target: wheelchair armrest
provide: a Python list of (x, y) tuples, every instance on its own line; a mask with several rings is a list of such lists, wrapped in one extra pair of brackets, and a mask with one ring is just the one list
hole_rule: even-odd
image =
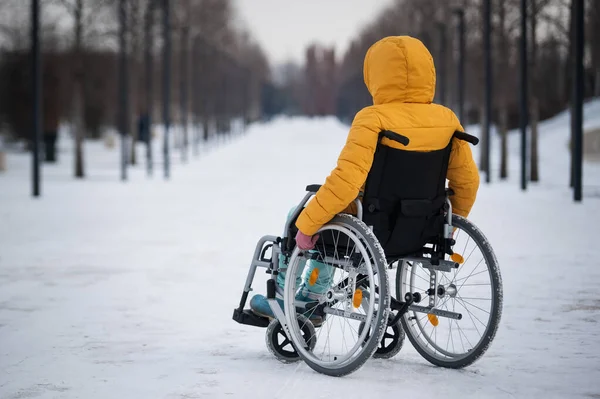
[(315, 193), (320, 189), (322, 185), (314, 184), (313, 185), (309, 185), (306, 187), (306, 191), (308, 192)]

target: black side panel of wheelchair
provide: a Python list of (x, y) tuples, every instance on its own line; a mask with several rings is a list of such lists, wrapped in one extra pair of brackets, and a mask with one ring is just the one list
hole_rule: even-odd
[(373, 164), (367, 179), (363, 201), (364, 214), (363, 219), (366, 224), (372, 226), (375, 234), (389, 257), (406, 255), (418, 252), (428, 243), (436, 241), (443, 231), (446, 191), (445, 184), (451, 146), (451, 141), (447, 147), (439, 150), (424, 152), (411, 151), (392, 148), (379, 143), (376, 150)]

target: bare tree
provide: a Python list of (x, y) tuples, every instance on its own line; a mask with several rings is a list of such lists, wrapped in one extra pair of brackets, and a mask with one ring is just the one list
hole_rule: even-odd
[(500, 179), (506, 179), (508, 176), (508, 119), (510, 95), (508, 81), (514, 71), (511, 70), (510, 55), (511, 33), (508, 27), (507, 14), (508, 10), (506, 1), (500, 0), (497, 5), (498, 17), (498, 26), (495, 30), (498, 44), (498, 66), (496, 75), (499, 81), (503, 82), (497, 89), (497, 95), (499, 110), (499, 128), (501, 139), (500, 174)]
[[(131, 137), (131, 146), (128, 161), (131, 165), (137, 165), (137, 154), (136, 147), (139, 137), (137, 125), (144, 112), (150, 112), (149, 106), (146, 102), (145, 94), (148, 88), (143, 88), (151, 83), (142, 71), (142, 59), (146, 62), (153, 62), (152, 55), (153, 49), (145, 48), (143, 41), (153, 41), (155, 33), (148, 24), (152, 22), (156, 8), (156, 0), (126, 0), (126, 42), (130, 44), (127, 49), (129, 78), (127, 87), (128, 93), (128, 107), (129, 111), (127, 129)], [(117, 7), (110, 7), (110, 14), (116, 19)]]
[(147, 5), (145, 3), (152, 0), (129, 0), (128, 27), (131, 49), (129, 58), (130, 60), (130, 75), (132, 78), (129, 82), (129, 94), (130, 108), (132, 116), (129, 120), (130, 124), (130, 130), (132, 139), (131, 152), (129, 159), (132, 166), (137, 164), (136, 144), (138, 139), (137, 119), (140, 115), (140, 111), (141, 87), (143, 87), (143, 76), (141, 72), (142, 40), (143, 26), (143, 13)]
[(530, 30), (530, 54), (529, 58), (530, 64), (529, 68), (530, 74), (529, 78), (531, 95), (530, 100), (530, 114), (531, 134), (530, 157), (530, 180), (535, 182), (539, 181), (538, 132), (538, 125), (540, 118), (540, 97), (539, 93), (542, 82), (540, 80), (538, 54), (538, 23), (539, 17), (547, 6), (550, 5), (552, 0), (530, 0), (530, 5), (529, 16), (531, 29)]
[(592, 66), (594, 73), (594, 97), (600, 97), (600, 0), (591, 0), (589, 5), (588, 22), (588, 27), (586, 35), (586, 40), (589, 44), (590, 49)]
[(72, 63), (72, 73), (73, 89), (71, 95), (71, 114), (72, 128), (75, 140), (75, 154), (74, 177), (85, 178), (83, 146), (85, 136), (84, 113), (85, 106), (84, 83), (84, 63), (83, 54), (86, 46), (106, 33), (107, 28), (103, 26), (106, 21), (102, 19), (106, 14), (108, 7), (114, 5), (114, 0), (54, 0), (49, 3), (60, 6), (72, 20), (73, 38), (71, 47)]
[(189, 123), (189, 112), (188, 89), (190, 82), (190, 66), (189, 68), (190, 59), (189, 55), (190, 49), (191, 4), (190, 0), (184, 0), (179, 3), (175, 17), (177, 25), (176, 28), (179, 34), (179, 110), (181, 130), (178, 144), (181, 148), (182, 154), (182, 160), (186, 162), (189, 137), (188, 127)]
[(529, 16), (530, 22), (530, 44), (529, 69), (530, 73), (529, 77), (530, 87), (530, 123), (531, 127), (530, 164), (530, 180), (535, 182), (539, 180), (538, 157), (538, 133), (539, 111), (539, 100), (537, 91), (538, 87), (537, 64), (538, 66), (537, 57), (537, 17), (539, 13), (540, 0), (530, 0), (530, 6)]
[(29, 23), (29, 10), (28, 3), (18, 0), (2, 0), (0, 3), (0, 47), (9, 50), (24, 49), (28, 46), (30, 33), (28, 29)]
[[(170, 106), (184, 118), (182, 125), (187, 128), (186, 117), (191, 103), (195, 104), (192, 111), (195, 122), (201, 114), (203, 122), (215, 121), (217, 110), (228, 118), (243, 115), (246, 121), (258, 119), (261, 114), (261, 87), (269, 78), (268, 62), (260, 47), (240, 25), (234, 15), (233, 0), (188, 0), (172, 2), (172, 25), (181, 45), (174, 48), (173, 59), (182, 61), (172, 72), (172, 80), (179, 83), (172, 86), (173, 94)], [(41, 0), (43, 5), (42, 22), (44, 59), (47, 65), (50, 58), (48, 51), (52, 46), (63, 86), (57, 94), (53, 89), (50, 101), (61, 105), (58, 117), (70, 119), (75, 144), (74, 175), (78, 178), (85, 178), (84, 138), (98, 135), (101, 124), (115, 124), (118, 108), (116, 104), (117, 48), (117, 0)], [(29, 118), (26, 64), (29, 39), (29, 2), (22, 0), (0, 0), (0, 82), (0, 118), (9, 125), (19, 139), (28, 137), (27, 125)], [(161, 12), (155, 0), (127, 0), (127, 41), (130, 45), (127, 56), (130, 70), (128, 107), (130, 111), (128, 128), (136, 140), (135, 113), (143, 111), (150, 113), (160, 100), (148, 92), (162, 73), (160, 59), (154, 60), (154, 50), (160, 51), (161, 40), (160, 29), (153, 29), (152, 16)], [(148, 73), (140, 73), (142, 46), (149, 40), (144, 59), (149, 62)], [(137, 159), (134, 145), (126, 158), (134, 164)], [(192, 91), (192, 101), (188, 101), (191, 81), (199, 90)], [(187, 65), (193, 58), (196, 64), (194, 70)], [(149, 34), (142, 38), (146, 25)]]

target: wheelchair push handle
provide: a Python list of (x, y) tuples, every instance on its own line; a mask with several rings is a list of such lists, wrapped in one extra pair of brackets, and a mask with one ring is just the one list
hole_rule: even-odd
[(476, 145), (479, 143), (479, 139), (476, 137), (465, 132), (457, 131), (454, 133), (454, 137), (461, 140), (465, 141), (471, 144)]
[[(384, 130), (380, 132), (380, 138), (385, 137), (389, 139), (397, 142), (405, 146), (406, 146), (410, 143), (410, 139), (403, 135), (397, 133), (390, 130)], [(452, 136), (460, 140), (465, 141), (473, 145), (477, 145), (481, 141), (477, 137), (461, 131), (456, 131)]]
[(394, 132), (389, 130), (384, 130), (380, 132), (380, 135), (389, 139), (397, 142), (405, 146), (407, 146), (410, 142), (409, 138), (403, 135)]

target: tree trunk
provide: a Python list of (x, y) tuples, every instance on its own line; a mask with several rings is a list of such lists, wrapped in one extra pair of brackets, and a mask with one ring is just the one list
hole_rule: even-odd
[(501, 147), (501, 151), (500, 178), (505, 180), (508, 176), (508, 114), (508, 110), (506, 106), (503, 106), (500, 110), (500, 123)]
[(589, 48), (589, 52), (591, 60), (591, 66), (594, 72), (595, 83), (594, 88), (594, 97), (600, 97), (600, 30), (598, 26), (600, 23), (600, 0), (594, 0), (589, 2), (589, 9), (586, 13), (588, 23), (588, 27), (586, 35), (586, 41)]
[(72, 125), (74, 130), (75, 148), (75, 161), (74, 168), (75, 166), (74, 176), (77, 178), (85, 178), (83, 148), (84, 134), (83, 111), (83, 85), (82, 78), (79, 77), (74, 80), (74, 94), (72, 99), (73, 103), (73, 121)]
[(569, 147), (571, 156), (570, 169), (570, 180), (569, 185), (572, 189), (574, 186), (574, 140), (573, 132), (574, 134), (573, 122), (574, 124), (573, 112), (572, 85), (574, 84), (573, 79), (574, 60), (573, 56), (574, 38), (575, 5), (575, 0), (571, 0), (569, 22), (570, 20), (569, 29), (569, 37), (568, 56), (566, 65), (567, 67), (566, 75), (569, 83), (566, 88), (566, 98), (569, 104), (571, 118)]
[(182, 141), (182, 161), (187, 162), (188, 142), (188, 109), (187, 88), (189, 83), (188, 78), (188, 55), (189, 33), (189, 26), (184, 26), (181, 31), (180, 65), (180, 113), (181, 117)]
[(137, 162), (136, 145), (138, 140), (139, 134), (137, 127), (138, 118), (141, 116), (138, 92), (139, 85), (139, 81), (143, 76), (138, 71), (138, 58), (140, 51), (140, 32), (139, 28), (141, 20), (140, 14), (141, 8), (138, 0), (130, 1), (131, 6), (130, 11), (130, 17), (128, 20), (130, 24), (129, 29), (131, 33), (131, 53), (130, 57), (131, 63), (130, 76), (133, 78), (129, 80), (130, 90), (130, 109), (133, 117), (129, 118), (130, 130), (132, 139), (131, 144), (130, 164), (135, 166)]
[(197, 51), (198, 40), (193, 40), (190, 44), (190, 52), (189, 56), (190, 62), (190, 86), (191, 90), (190, 95), (190, 111), (191, 113), (190, 118), (192, 122), (192, 131), (193, 153), (195, 157), (199, 154), (199, 125), (198, 127), (199, 119), (198, 85), (198, 71), (196, 70), (198, 57)]
[(530, 156), (531, 160), (530, 169), (530, 180), (534, 182), (539, 181), (539, 172), (538, 165), (539, 167), (538, 156), (538, 132), (539, 110), (539, 102), (537, 97), (533, 97), (531, 101), (531, 144), (530, 148), (531, 152)]
[(76, 0), (76, 4), (74, 17), (75, 21), (74, 62), (75, 66), (74, 87), (74, 91), (72, 101), (72, 125), (74, 129), (75, 147), (75, 165), (74, 176), (77, 178), (85, 178), (84, 165), (83, 145), (84, 137), (84, 84), (82, 50), (83, 11), (83, 0)]
[(148, 175), (152, 175), (153, 171), (152, 136), (152, 128), (154, 121), (153, 117), (154, 97), (154, 70), (153, 65), (154, 61), (153, 52), (154, 47), (153, 36), (154, 20), (155, 16), (154, 12), (155, 1), (148, 1), (146, 7), (145, 36), (144, 42), (145, 50), (145, 99), (143, 111), (145, 112), (147, 119), (146, 143), (146, 153), (147, 171)]
[(488, 134), (487, 129), (485, 122), (485, 104), (482, 103), (480, 106), (480, 114), (481, 136), (481, 146), (480, 155), (479, 170), (484, 171), (486, 170), (486, 163), (487, 161), (485, 147), (486, 147)]
[(537, 65), (538, 67), (537, 56), (537, 27), (536, 20), (539, 11), (537, 7), (537, 0), (530, 0), (532, 9), (531, 16), (531, 57), (530, 77), (531, 89), (530, 112), (531, 118), (530, 123), (531, 129), (530, 162), (530, 180), (534, 182), (539, 181), (538, 160), (538, 135), (539, 109), (539, 98), (538, 94), (539, 90)]
[[(497, 91), (500, 105), (499, 116), (499, 131), (501, 139), (500, 173), (500, 179), (506, 179), (508, 176), (508, 115), (508, 101), (506, 87), (501, 87)], [(496, 31), (499, 36), (499, 52), (500, 50), (499, 70), (500, 80), (505, 79), (509, 69), (509, 47), (506, 23), (506, 5), (503, 1), (498, 9), (499, 19), (499, 29)]]
[(0, 172), (2, 172), (6, 171), (6, 153), (4, 152), (2, 148), (0, 148)]
[(203, 124), (202, 122), (203, 130), (203, 139), (206, 143), (208, 141), (209, 137), (209, 122), (207, 113), (206, 112), (203, 116)]
[(595, 84), (594, 97), (599, 97), (600, 99), (600, 65), (598, 66), (597, 67), (595, 73)]

